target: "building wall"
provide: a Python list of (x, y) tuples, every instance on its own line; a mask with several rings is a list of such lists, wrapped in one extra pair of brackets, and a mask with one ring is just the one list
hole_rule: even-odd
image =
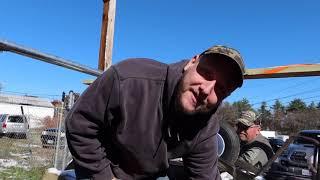
[(37, 128), (43, 126), (43, 118), (47, 117), (48, 116), (52, 118), (54, 115), (54, 108), (33, 106), (28, 105), (8, 104), (4, 103), (0, 103), (0, 114), (22, 114), (21, 107), (22, 105), (24, 113), (27, 117), (28, 117), (29, 121), (30, 128)]
[(269, 138), (275, 138), (276, 136), (276, 132), (274, 131), (260, 131), (260, 132), (264, 137)]

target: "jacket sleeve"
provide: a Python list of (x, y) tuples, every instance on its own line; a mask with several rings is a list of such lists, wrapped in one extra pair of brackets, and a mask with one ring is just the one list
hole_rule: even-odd
[(187, 155), (183, 157), (184, 167), (185, 165), (187, 175), (189, 179), (194, 180), (220, 180), (220, 174), (217, 166), (218, 162), (217, 149), (218, 149), (217, 144), (217, 134), (214, 134), (202, 140), (199, 140), (198, 142)]
[(69, 148), (75, 163), (75, 171), (78, 179), (111, 179), (112, 175), (110, 167), (110, 160), (107, 158), (105, 146), (107, 137), (106, 136), (107, 122), (108, 120), (107, 115), (109, 108), (111, 97), (116, 97), (118, 92), (118, 84), (119, 82), (113, 67), (111, 67), (91, 84), (79, 98), (71, 110), (66, 118), (66, 134)]

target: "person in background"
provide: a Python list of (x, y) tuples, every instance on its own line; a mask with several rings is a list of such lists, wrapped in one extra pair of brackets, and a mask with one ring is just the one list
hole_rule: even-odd
[(245, 162), (253, 166), (258, 170), (262, 168), (268, 161), (272, 157), (274, 153), (270, 144), (268, 140), (263, 136), (262, 136), (260, 132), (261, 128), (260, 120), (257, 119), (255, 112), (251, 111), (242, 111), (240, 118), (237, 119), (236, 126), (237, 132), (241, 141), (241, 145), (239, 157), (237, 162), (238, 166), (245, 166)]
[(217, 165), (218, 161), (217, 150), (217, 134), (220, 123), (211, 118), (222, 101), (234, 91), (243, 84), (244, 64), (239, 52), (231, 48), (223, 46), (214, 46), (188, 60), (183, 60), (176, 63), (167, 65), (150, 59), (140, 58), (126, 60), (112, 66), (92, 83), (76, 102), (66, 118), (66, 135), (69, 148), (74, 160), (77, 179), (100, 179), (109, 180), (113, 177), (126, 180), (135, 179), (167, 179), (168, 160), (182, 156), (187, 179), (208, 180), (221, 179)]

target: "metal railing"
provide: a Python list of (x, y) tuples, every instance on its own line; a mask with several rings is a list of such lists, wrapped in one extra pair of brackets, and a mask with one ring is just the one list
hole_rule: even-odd
[(7, 51), (11, 52), (25, 56), (35, 59), (40, 60), (45, 62), (63, 67), (84, 73), (95, 76), (98, 76), (102, 74), (102, 71), (94, 69), (91, 68), (62, 58), (44, 53), (41, 52), (34, 49), (29, 48), (16, 44), (15, 43), (3, 40), (0, 40), (0, 51)]

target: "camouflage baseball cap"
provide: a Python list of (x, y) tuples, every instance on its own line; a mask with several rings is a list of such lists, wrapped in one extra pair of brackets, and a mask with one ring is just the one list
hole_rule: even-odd
[(238, 87), (241, 87), (243, 83), (243, 76), (245, 72), (245, 68), (243, 60), (239, 52), (236, 50), (232, 48), (224, 46), (218, 45), (211, 47), (202, 53), (200, 54), (202, 55), (206, 55), (219, 54), (223, 55), (227, 57), (226, 59), (229, 59), (234, 61), (237, 65), (239, 69), (238, 83)]
[(243, 111), (241, 114), (240, 118), (237, 119), (237, 123), (240, 123), (244, 125), (249, 127), (250, 126), (255, 125), (255, 123), (254, 123), (256, 120), (256, 114), (252, 111)]

